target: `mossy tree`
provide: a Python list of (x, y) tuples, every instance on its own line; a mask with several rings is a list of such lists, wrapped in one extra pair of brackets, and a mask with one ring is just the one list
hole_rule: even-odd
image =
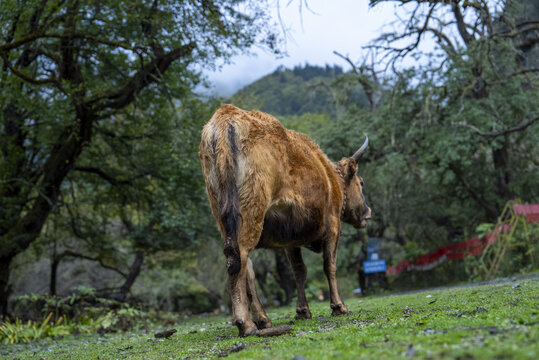
[[(116, 135), (128, 132), (132, 122), (122, 122), (121, 118), (129, 107), (142, 102), (143, 106), (158, 107), (167, 99), (161, 96), (163, 87), (168, 85), (172, 99), (181, 99), (197, 83), (201, 66), (214, 66), (216, 61), (259, 42), (275, 50), (278, 40), (265, 14), (267, 3), (236, 1), (192, 1), (170, 2), (155, 0), (122, 1), (114, 0), (94, 1), (60, 0), (8, 1), (0, 4), (0, 102), (1, 106), (0, 145), (0, 311), (5, 314), (8, 294), (9, 268), (13, 258), (36, 240), (60, 196), (66, 189), (66, 178), (76, 168), (92, 176), (98, 175), (118, 184), (126, 180), (106, 173), (105, 158), (92, 158), (93, 171), (79, 161), (96, 138), (95, 134), (108, 132)], [(142, 170), (128, 176), (152, 176)], [(150, 118), (136, 118), (140, 122), (153, 122)], [(150, 104), (142, 100), (155, 100)]]

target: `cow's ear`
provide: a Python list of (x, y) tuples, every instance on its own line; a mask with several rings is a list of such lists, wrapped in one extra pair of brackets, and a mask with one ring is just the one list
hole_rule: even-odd
[(347, 181), (350, 181), (355, 175), (357, 171), (357, 163), (353, 158), (349, 158), (346, 165), (346, 171), (345, 177)]

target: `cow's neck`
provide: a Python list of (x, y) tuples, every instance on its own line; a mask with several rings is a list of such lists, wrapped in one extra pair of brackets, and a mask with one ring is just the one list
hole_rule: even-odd
[(346, 190), (346, 186), (344, 177), (341, 171), (337, 168), (336, 169), (336, 170), (340, 176), (343, 183), (343, 202), (341, 212), (341, 217), (340, 215), (341, 221), (344, 217), (344, 213), (346, 204), (347, 197)]

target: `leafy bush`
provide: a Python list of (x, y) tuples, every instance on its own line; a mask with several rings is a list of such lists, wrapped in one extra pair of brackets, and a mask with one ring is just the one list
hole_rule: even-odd
[(33, 321), (29, 320), (24, 324), (19, 318), (12, 322), (9, 320), (0, 325), (0, 342), (7, 344), (11, 344), (24, 342), (28, 342), (32, 340), (50, 337), (56, 337), (71, 334), (76, 324), (68, 322), (65, 318), (61, 317), (55, 322), (50, 321), (53, 314), (52, 312), (42, 321)]
[(86, 316), (90, 313), (97, 317), (110, 308), (119, 308), (126, 305), (125, 304), (112, 300), (99, 297), (96, 293), (95, 289), (83, 286), (80, 286), (76, 288), (74, 293), (66, 297), (52, 296), (45, 294), (27, 294), (14, 298), (12, 316), (24, 321), (29, 320), (37, 321), (52, 312), (54, 322), (61, 317), (66, 317), (77, 321), (82, 316)]
[(13, 313), (15, 320), (8, 320), (0, 325), (0, 342), (7, 343), (13, 343), (26, 342), (41, 338), (62, 336), (72, 334), (82, 333), (127, 331), (138, 326), (148, 326), (151, 320), (161, 320), (159, 314), (155, 313), (151, 316), (146, 312), (137, 309), (128, 304), (98, 297), (94, 288), (79, 287), (75, 293), (67, 297), (49, 296), (45, 294), (27, 294), (14, 299)]
[[(465, 259), (465, 268), (471, 279), (476, 280), (484, 280), (489, 277), (502, 276), (508, 276), (519, 273), (526, 273), (535, 270), (539, 267), (539, 226), (534, 223), (528, 223), (524, 225), (517, 223), (512, 234), (503, 232), (499, 234), (496, 242), (492, 245), (487, 247), (481, 255), (477, 257), (469, 257)], [(476, 229), (477, 237), (482, 237), (494, 230), (497, 225), (487, 223), (479, 225)]]

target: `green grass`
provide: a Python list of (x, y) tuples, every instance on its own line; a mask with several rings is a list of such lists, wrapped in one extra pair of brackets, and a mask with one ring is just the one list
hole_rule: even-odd
[(328, 303), (311, 303), (313, 320), (293, 321), (294, 307), (268, 310), (274, 325), (291, 324), (293, 333), (271, 338), (247, 337), (238, 339), (236, 328), (229, 325), (229, 318), (220, 316), (193, 317), (173, 326), (179, 331), (169, 339), (157, 340), (153, 335), (159, 328), (139, 332), (99, 335), (71, 336), (58, 340), (45, 340), (16, 345), (3, 345), (0, 349), (0, 357), (18, 359), (36, 358), (51, 359), (157, 359), (217, 358), (220, 354), (233, 358), (274, 359), (292, 359), (296, 356), (303, 356), (308, 359), (354, 358), (377, 359), (402, 358), (433, 358), (490, 359), (494, 358), (539, 359), (538, 315), (539, 311), (539, 278), (518, 281), (518, 288), (515, 282), (502, 283), (472, 287), (437, 290), (401, 295), (345, 300), (352, 314), (339, 317), (331, 317)]

